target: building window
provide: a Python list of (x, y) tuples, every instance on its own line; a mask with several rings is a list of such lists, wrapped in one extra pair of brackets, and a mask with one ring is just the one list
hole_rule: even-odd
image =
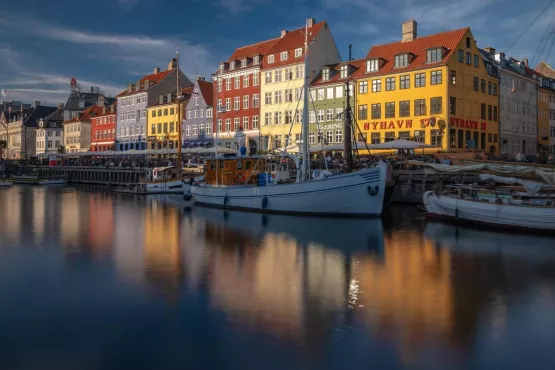
[(295, 89), (295, 100), (297, 101), (301, 100), (302, 96), (302, 91), (303, 91), (301, 87), (299, 87)]
[(483, 79), (481, 79), (481, 83), (480, 84), (481, 88), (481, 92), (484, 93), (486, 92), (486, 81)]
[(285, 77), (285, 81), (293, 80), (293, 73), (292, 68), (286, 68), (284, 72)]
[(151, 135), (155, 135), (156, 133), (156, 126), (155, 124), (151, 124)]
[(417, 130), (414, 132), (414, 136), (413, 140), (416, 142), (423, 143), (425, 143), (425, 131), (423, 130)]
[(386, 132), (385, 135), (385, 140), (383, 141), (387, 142), (394, 141), (395, 139), (395, 132)]
[(246, 116), (244, 117), (243, 118), (243, 123), (242, 123), (244, 131), (245, 130), (249, 130), (249, 118), (250, 117)]
[(253, 86), (258, 86), (259, 84), (259, 75), (258, 73), (254, 73), (253, 76)]
[(482, 103), (481, 106), (481, 119), (486, 119), (486, 104)]
[(361, 81), (359, 84), (359, 94), (366, 94), (368, 91), (368, 81)]
[(456, 113), (456, 97), (450, 97), (450, 114), (455, 115)]
[(441, 130), (434, 129), (436, 130), (430, 130), (431, 141), (431, 145), (438, 147), (442, 147), (442, 135)]
[(474, 65), (475, 67), (479, 67), (479, 57), (478, 55), (474, 55)]
[(371, 59), (373, 60), (368, 60), (366, 63), (366, 71), (369, 72), (373, 72), (378, 71), (379, 67), (379, 63), (378, 59)]
[(386, 78), (386, 91), (391, 91), (395, 90), (395, 86), (396, 80), (395, 82), (396, 78), (394, 77), (389, 77), (391, 78)]
[(426, 85), (426, 73), (419, 73), (415, 74), (415, 87), (425, 87)]
[(363, 105), (359, 105), (358, 108), (358, 119), (361, 120), (366, 120), (367, 118), (367, 105), (365, 104)]
[(381, 104), (379, 103), (375, 104), (372, 104), (371, 107), (371, 118), (374, 119), (380, 119), (381, 117)]
[(231, 98), (226, 98), (226, 112), (230, 112), (231, 110)]
[(326, 93), (327, 99), (333, 99), (334, 97), (334, 88), (332, 87), (328, 88), (327, 87), (327, 91)]
[(230, 91), (231, 89), (231, 79), (227, 78), (226, 81), (226, 91)]
[(442, 112), (442, 98), (440, 97), (433, 97), (435, 98), (431, 98), (430, 101), (431, 105), (430, 114), (441, 114)]
[[(380, 144), (381, 140), (381, 133), (377, 132), (371, 134), (371, 144)], [(362, 141), (366, 142), (366, 140), (359, 140)], [(364, 133), (363, 135), (365, 135)]]
[(340, 121), (343, 120), (343, 108), (336, 108), (336, 120)]
[(435, 49), (431, 49), (427, 50), (427, 63), (434, 63), (439, 62), (443, 59), (443, 55), (442, 48), (433, 48)]
[(478, 77), (474, 77), (473, 82), (473, 87), (474, 91), (479, 91), (479, 79)]
[(466, 40), (466, 47), (469, 48), (471, 47), (471, 38), (467, 37)]
[(426, 106), (425, 99), (416, 99), (414, 102), (414, 114), (415, 116), (419, 116), (426, 115)]
[(381, 79), (376, 79), (372, 80), (372, 92), (380, 92), (381, 90)]
[(342, 143), (343, 141), (343, 132), (340, 130), (336, 130), (335, 133), (335, 142), (338, 143)]
[(282, 112), (274, 112), (274, 124), (281, 124), (282, 122)]
[(334, 110), (332, 107), (331, 109), (327, 109), (326, 114), (326, 121), (330, 122), (333, 121), (334, 121)]
[(488, 120), (493, 120), (493, 110), (492, 105), (488, 105)]
[(239, 89), (240, 87), (240, 77), (235, 77), (234, 80), (234, 89)]
[(404, 76), (400, 76), (400, 89), (409, 89), (410, 87), (410, 75), (402, 75)]
[(472, 54), (470, 52), (466, 52), (466, 63), (467, 65), (471, 65), (472, 61)]
[(348, 76), (348, 66), (346, 65), (342, 65), (340, 69), (340, 78), (347, 78)]
[(267, 60), (269, 64), (273, 64), (275, 60), (275, 59), (274, 55), (268, 55)]
[(317, 100), (324, 100), (325, 98), (325, 96), (324, 89), (318, 89), (317, 92)]
[(326, 143), (333, 143), (333, 131), (327, 131), (326, 134)]
[(400, 101), (399, 104), (399, 117), (409, 117), (410, 115), (410, 101), (408, 100), (404, 101)]
[(243, 87), (246, 88), (244, 87), (249, 87), (249, 75), (247, 74), (243, 76)]
[(438, 71), (432, 71), (431, 74), (431, 85), (435, 85), (442, 84), (442, 71), (440, 70), (436, 70)]
[(497, 122), (498, 118), (498, 110), (497, 106), (494, 106), (493, 109), (493, 121)]
[(277, 82), (281, 82), (282, 80), (282, 73), (281, 69), (279, 69), (275, 71), (274, 81)]
[(386, 103), (385, 104), (385, 118), (395, 118), (395, 102), (388, 102)]
[(272, 103), (272, 93), (270, 92), (266, 92), (265, 95), (265, 104), (267, 105), (271, 105)]
[(151, 115), (152, 117), (156, 117), (156, 110), (153, 110)]
[(280, 56), (280, 60), (283, 61), (287, 60), (288, 55), (287, 51), (283, 51), (285, 52), (281, 52)]
[(249, 97), (248, 95), (244, 95), (243, 98), (243, 109), (248, 109), (249, 107)]
[(297, 79), (300, 79), (304, 77), (304, 65), (299, 65), (295, 67), (295, 74)]
[(258, 65), (260, 61), (260, 59), (258, 55), (254, 56), (253, 60), (253, 64)]
[(231, 70), (235, 69), (235, 61), (232, 61), (230, 64), (230, 65), (229, 69)]
[(292, 111), (288, 110), (286, 111), (285, 112), (285, 124), (289, 124), (293, 123), (292, 120), (293, 118)]
[(452, 70), (450, 72), (450, 84), (452, 85), (456, 85), (456, 71)]
[(302, 48), (299, 48), (295, 49), (295, 58), (299, 58), (302, 57)]
[(492, 82), (488, 81), (488, 93), (489, 95), (493, 95), (493, 86)]
[(235, 97), (234, 98), (234, 110), (237, 111), (240, 109), (240, 98), (241, 97), (237, 96)]
[(272, 83), (272, 72), (265, 72), (265, 83), (267, 84)]
[(403, 54), (401, 55), (397, 55), (396, 54), (394, 64), (395, 62), (395, 68), (403, 68), (408, 66), (408, 54)]
[(259, 125), (259, 116), (253, 116), (252, 119), (252, 129), (258, 129)]
[(464, 54), (465, 56), (464, 50), (460, 49), (458, 51), (458, 61), (462, 63), (464, 63)]
[(282, 102), (282, 91), (275, 91), (274, 96), (275, 104), (281, 104)]
[(325, 115), (324, 114), (324, 110), (318, 110), (317, 115), (317, 121), (320, 122), (324, 122)]
[(266, 112), (265, 115), (265, 119), (264, 124), (266, 125), (270, 125), (271, 123), (271, 117), (272, 117), (270, 112)]
[(315, 111), (309, 111), (309, 123), (315, 123), (316, 121), (316, 115)]
[(254, 108), (258, 108), (259, 106), (259, 94), (253, 94), (252, 103), (252, 107)]
[(324, 68), (322, 71), (322, 80), (324, 81), (328, 81), (329, 79), (330, 72), (329, 68)]

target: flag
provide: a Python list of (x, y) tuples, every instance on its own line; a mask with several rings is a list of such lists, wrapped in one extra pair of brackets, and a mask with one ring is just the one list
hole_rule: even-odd
[(8, 90), (6, 89), (2, 89), (1, 94), (3, 97), (7, 97), (8, 95)]

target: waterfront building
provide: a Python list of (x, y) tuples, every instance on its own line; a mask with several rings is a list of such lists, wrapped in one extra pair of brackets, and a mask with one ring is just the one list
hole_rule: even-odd
[(64, 107), (64, 115), (63, 120), (67, 121), (73, 118), (78, 118), (80, 114), (92, 106), (97, 105), (108, 105), (113, 103), (115, 99), (110, 97), (106, 97), (105, 95), (98, 87), (92, 86), (89, 91), (82, 91), (75, 79), (71, 79), (71, 91)]
[(182, 71), (177, 69), (177, 61), (174, 57), (170, 62), (167, 70), (161, 72), (160, 68), (154, 68), (153, 74), (146, 75), (134, 84), (129, 84), (126, 90), (117, 95), (117, 105), (118, 109), (116, 135), (116, 150), (121, 151), (136, 149), (140, 150), (146, 149), (147, 133), (147, 107), (152, 105), (159, 104), (159, 96), (175, 93), (176, 89), (176, 73), (179, 73), (179, 79), (181, 87), (190, 87), (192, 84)]
[[(354, 112), (355, 104), (353, 91), (355, 83), (354, 76), (359, 69), (364, 67), (364, 60), (353, 60), (353, 61), (338, 63), (324, 66), (311, 85), (310, 89), (309, 126), (309, 144), (321, 143), (323, 139), (325, 144), (339, 144), (343, 143), (344, 137), (344, 125), (346, 109), (347, 95), (347, 90), (352, 91), (349, 95), (350, 100), (351, 112)], [(353, 127), (356, 127), (354, 116), (352, 120)], [(359, 132), (358, 128), (355, 132)]]
[(357, 73), (356, 104), (357, 125), (365, 132), (367, 141), (375, 144), (400, 139), (409, 139), (435, 146), (441, 150), (458, 151), (475, 148), (497, 154), (498, 140), (498, 81), (483, 62), (470, 29), (465, 28), (417, 38), (417, 23), (412, 20), (402, 24), (402, 41), (372, 47), (366, 57), (365, 64)]
[(57, 109), (50, 114), (42, 118), (40, 118), (37, 124), (36, 135), (36, 154), (38, 155), (43, 154), (58, 153), (60, 148), (63, 144), (63, 120), (64, 104), (60, 104)]
[[(179, 137), (179, 129), (178, 106), (177, 97), (174, 90), (173, 94), (160, 95), (158, 98), (158, 103), (147, 107), (147, 113), (149, 129), (148, 134), (148, 149), (168, 149), (177, 148)], [(192, 87), (188, 87), (181, 90), (180, 117), (184, 117), (185, 106), (189, 100), (193, 89)]]
[(248, 141), (247, 145), (251, 153), (260, 150), (260, 134), (261, 78), (260, 70), (263, 60), (269, 50), (281, 39), (276, 38), (238, 48), (227, 60), (221, 63), (217, 71), (213, 76), (213, 101), (216, 106), (214, 113), (214, 124), (212, 130), (216, 137), (216, 145), (221, 145), (229, 148), (235, 145), (235, 134), (242, 128)]
[[(292, 31), (282, 31), (280, 40), (267, 52), (262, 64), (260, 97), (261, 101), (260, 117), (261, 121), (260, 131), (262, 147), (263, 150), (270, 150), (286, 146), (300, 139), (302, 114), (304, 107), (302, 92), (306, 76), (310, 83), (323, 66), (338, 63), (342, 60), (327, 22), (323, 21), (318, 23), (311, 17), (307, 23), (307, 28), (303, 27)], [(304, 48), (307, 30), (310, 49), (310, 57), (308, 63), (308, 70), (304, 71), (305, 55)]]
[(196, 146), (208, 147), (212, 146), (213, 142), (212, 130), (213, 128), (213, 84), (206, 81), (200, 76), (195, 83), (190, 100), (186, 104), (182, 127), (183, 147), (198, 147)]
[(549, 153), (553, 153), (555, 148), (552, 144), (552, 142), (555, 137), (555, 110), (551, 107), (555, 102), (555, 80), (543, 75), (536, 71), (538, 78), (538, 144), (539, 150), (544, 150)]
[[(544, 93), (547, 94), (547, 99), (548, 101), (547, 108), (543, 102), (541, 109), (543, 110), (548, 109), (547, 115), (549, 120), (549, 137), (548, 144), (545, 139), (538, 140), (542, 146), (548, 145), (549, 153), (551, 154), (555, 154), (555, 71), (546, 61), (541, 61), (534, 70), (538, 72), (542, 77), (540, 84), (543, 88)], [(540, 118), (538, 115), (538, 124), (539, 128), (538, 130), (540, 133), (542, 125), (545, 129), (545, 122), (540, 122)], [(539, 97), (538, 102), (538, 110), (540, 110), (540, 99)]]
[(537, 153), (538, 118), (537, 116), (538, 84), (536, 72), (528, 67), (528, 60), (519, 61), (511, 57), (506, 57), (505, 53), (499, 52), (492, 48), (486, 48), (485, 51), (490, 61), (498, 66), (500, 75), (500, 150), (501, 154), (515, 157), (519, 152), (530, 156)]
[(108, 106), (104, 105), (100, 115), (91, 119), (91, 151), (102, 151), (115, 150), (116, 128), (117, 103), (115, 102)]
[(71, 118), (72, 119), (63, 122), (64, 130), (64, 144), (65, 152), (68, 153), (87, 152), (91, 147), (91, 120), (99, 116), (103, 113), (103, 107), (93, 105), (87, 109), (77, 117)]
[(31, 107), (26, 108), (22, 104), (17, 111), (14, 107), (6, 112), (2, 112), (0, 118), (0, 140), (7, 140), (7, 147), (5, 155), (7, 159), (26, 159), (33, 155), (36, 155), (36, 133), (37, 125), (40, 119), (48, 116), (59, 108), (40, 105), (40, 101), (35, 101)]

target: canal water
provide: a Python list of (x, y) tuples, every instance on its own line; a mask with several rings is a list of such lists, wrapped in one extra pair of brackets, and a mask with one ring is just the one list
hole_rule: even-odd
[(421, 212), (411, 206), (393, 207), (382, 220), (326, 219), (253, 214), (201, 208), (183, 210), (179, 196), (140, 197), (112, 194), (107, 188), (37, 187), (0, 188), (0, 369), (26, 369), (354, 369), (555, 369), (555, 239), (480, 231), (427, 222)]

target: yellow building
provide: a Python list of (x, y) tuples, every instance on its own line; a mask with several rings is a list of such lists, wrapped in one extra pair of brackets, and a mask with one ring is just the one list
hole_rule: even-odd
[(262, 66), (260, 77), (261, 82), (260, 105), (260, 132), (263, 150), (278, 148), (300, 139), (302, 114), (304, 106), (302, 92), (305, 75), (310, 82), (324, 65), (340, 62), (340, 55), (330, 30), (326, 22), (315, 23), (315, 19), (309, 19), (308, 26), (310, 49), (309, 53), (308, 72), (304, 68), (305, 56), (304, 46), (305, 40), (305, 27), (292, 31), (282, 31), (281, 38), (265, 55)]
[[(160, 95), (157, 104), (147, 107), (147, 135), (148, 142), (147, 149), (167, 149), (177, 148), (179, 137), (179, 129), (178, 106), (175, 94)], [(185, 119), (185, 110), (188, 100), (181, 101), (180, 108), (181, 112), (180, 114), (181, 120)], [(182, 90), (185, 96), (189, 97), (193, 88), (186, 88)]]
[(499, 95), (497, 73), (494, 67), (482, 57), (469, 28), (439, 33), (434, 35), (417, 38), (417, 25), (415, 21), (408, 21), (402, 25), (402, 41), (372, 47), (366, 58), (366, 65), (358, 71), (356, 95), (357, 122), (365, 141), (378, 143), (401, 139), (409, 139), (433, 145), (445, 151), (462, 151), (475, 148), (494, 153), (498, 152)]

